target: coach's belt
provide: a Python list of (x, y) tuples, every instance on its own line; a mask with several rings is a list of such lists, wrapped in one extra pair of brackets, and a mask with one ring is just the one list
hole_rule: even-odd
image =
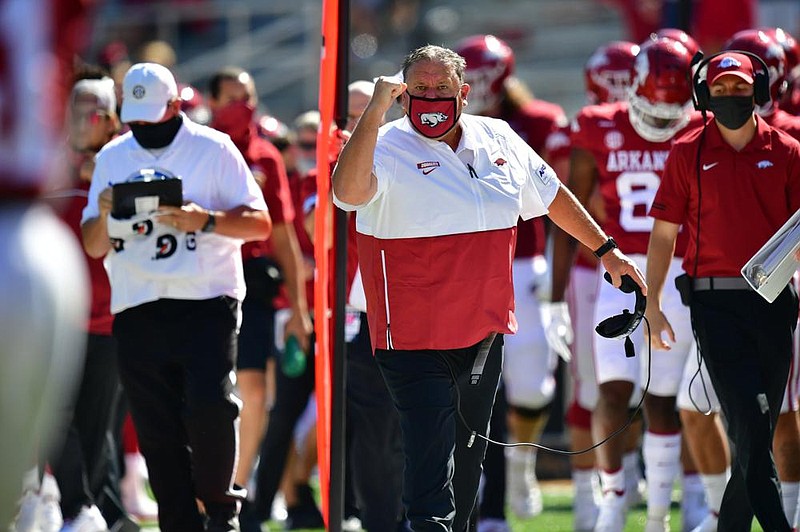
[(743, 278), (739, 277), (703, 277), (705, 278), (694, 278), (693, 287), (695, 291), (716, 290), (750, 290), (751, 288), (747, 281)]

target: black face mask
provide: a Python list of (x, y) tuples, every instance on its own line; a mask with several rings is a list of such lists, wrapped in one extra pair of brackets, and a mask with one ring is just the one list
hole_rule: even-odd
[(173, 118), (161, 123), (149, 124), (144, 125), (140, 124), (130, 123), (129, 126), (134, 137), (141, 147), (148, 149), (157, 149), (166, 147), (173, 141), (181, 126), (183, 117), (179, 114)]
[(718, 96), (709, 98), (709, 110), (714, 113), (715, 119), (725, 127), (732, 130), (736, 130), (743, 126), (752, 115), (754, 110), (754, 102), (752, 96)]

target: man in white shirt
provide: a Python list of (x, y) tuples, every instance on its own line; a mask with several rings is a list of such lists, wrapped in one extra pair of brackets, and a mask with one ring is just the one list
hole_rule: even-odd
[[(502, 364), (502, 335), (516, 332), (511, 262), (514, 255), (517, 219), (546, 215), (586, 245), (597, 251), (617, 287), (626, 273), (644, 287), (642, 273), (615, 246), (560, 182), (551, 168), (502, 120), (461, 114), (471, 88), (464, 81), (465, 60), (452, 50), (430, 45), (409, 53), (403, 64), (403, 80), (379, 77), (374, 94), (340, 157), (333, 177), (334, 201), (345, 210), (357, 210), (359, 263), (366, 295), (370, 334), (376, 358), (400, 416), (406, 462), (403, 500), (414, 531), (464, 531), (473, 513), (491, 412)], [(398, 97), (407, 116), (380, 127), (382, 117)]]
[[(143, 63), (132, 66), (124, 78), (121, 118), (132, 130), (106, 145), (98, 155), (82, 223), (84, 247), (91, 256), (104, 257), (112, 291), (111, 311), (115, 314), (114, 334), (119, 344), (120, 371), (159, 509), (159, 528), (164, 532), (223, 531), (238, 530), (237, 515), (241, 494), (234, 487), (239, 406), (230, 376), (236, 356), (236, 339), (241, 301), (245, 295), (240, 248), (242, 241), (267, 238), (272, 225), (261, 191), (237, 149), (227, 135), (194, 123), (181, 113), (175, 78), (169, 70), (158, 64)], [(135, 179), (156, 179), (165, 174), (181, 178), (183, 206), (160, 205), (150, 197), (136, 199), (137, 213), (125, 220), (113, 217), (113, 185)], [(199, 514), (196, 498), (204, 503), (206, 516)]]

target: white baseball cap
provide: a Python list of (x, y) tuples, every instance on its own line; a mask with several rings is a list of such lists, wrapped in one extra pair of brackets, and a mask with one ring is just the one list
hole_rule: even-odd
[(71, 96), (71, 104), (74, 105), (79, 101), (83, 101), (85, 96), (93, 97), (97, 107), (104, 110), (110, 115), (116, 115), (116, 98), (113, 79), (107, 77), (100, 79), (83, 79), (76, 82), (72, 89)]
[(168, 102), (178, 97), (178, 92), (176, 80), (170, 70), (163, 66), (155, 63), (139, 63), (132, 66), (127, 72), (123, 81), (123, 97), (120, 120), (125, 123), (137, 121), (152, 122), (159, 122), (164, 116)]

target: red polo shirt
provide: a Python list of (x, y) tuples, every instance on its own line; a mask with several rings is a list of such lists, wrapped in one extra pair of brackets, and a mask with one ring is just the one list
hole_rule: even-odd
[[(295, 217), (294, 205), (285, 167), (280, 152), (269, 141), (252, 134), (246, 149), (239, 148), (250, 169), (258, 181), (268, 207), (273, 224), (292, 223)], [(267, 255), (272, 255), (272, 244), (269, 240), (246, 242), (242, 247), (242, 254), (244, 259)]]
[[(684, 225), (689, 241), (683, 264), (684, 271), (695, 277), (738, 277), (742, 267), (800, 206), (800, 143), (785, 133), (766, 124), (763, 119), (757, 117), (757, 131), (750, 143), (738, 152), (723, 140), (714, 120), (710, 120), (706, 128), (698, 163), (697, 155), (701, 142), (702, 128), (691, 131), (677, 141), (669, 154), (660, 186), (650, 212), (654, 218)], [(700, 194), (700, 224), (699, 247), (697, 237), (698, 201)], [(700, 175), (700, 186), (698, 190), (698, 167)], [(699, 259), (695, 273), (695, 256)]]
[[(562, 108), (556, 104), (537, 99), (529, 101), (522, 107), (501, 116), (521, 138), (539, 154), (545, 153), (547, 139), (561, 127), (565, 127), (569, 123)], [(515, 258), (524, 258), (537, 256), (545, 254), (546, 237), (545, 217), (536, 217), (528, 220), (519, 219)]]

